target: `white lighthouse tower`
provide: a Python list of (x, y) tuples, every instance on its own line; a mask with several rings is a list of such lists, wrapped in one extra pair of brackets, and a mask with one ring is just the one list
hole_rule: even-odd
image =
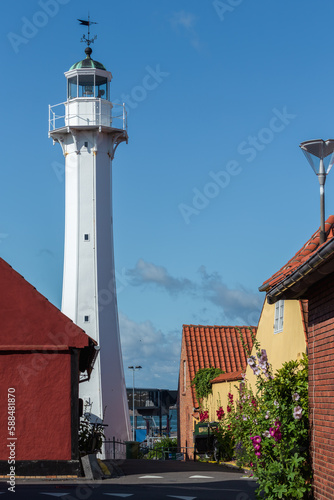
[(116, 149), (120, 143), (128, 140), (125, 107), (118, 105), (113, 105), (110, 100), (110, 83), (112, 76), (103, 65), (91, 58), (92, 50), (89, 45), (93, 41), (87, 36), (86, 58), (73, 65), (65, 74), (67, 81), (67, 100), (63, 103), (49, 107), (49, 136), (61, 146), (65, 159), (65, 240), (62, 303), (61, 310), (97, 342), (100, 349), (90, 380), (80, 383), (79, 395), (83, 400), (84, 408), (90, 412), (93, 422), (104, 418), (106, 437), (127, 440), (131, 438), (131, 431), (121, 351), (117, 305), (113, 243), (112, 216), (111, 165)]

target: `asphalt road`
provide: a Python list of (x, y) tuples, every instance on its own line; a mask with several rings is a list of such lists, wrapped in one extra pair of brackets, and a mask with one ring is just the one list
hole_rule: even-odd
[(17, 479), (15, 489), (15, 496), (7, 490), (8, 485), (3, 481), (0, 485), (0, 499), (13, 498), (17, 500), (59, 498), (66, 500), (105, 500), (109, 498), (119, 499), (126, 498), (133, 500), (168, 500), (172, 498), (183, 500), (255, 500), (256, 482), (237, 471), (230, 471), (214, 464), (203, 464), (190, 462), (152, 461), (127, 460), (120, 463), (120, 467), (125, 474), (120, 477), (115, 477), (101, 481), (89, 482), (83, 479), (73, 481), (21, 480)]

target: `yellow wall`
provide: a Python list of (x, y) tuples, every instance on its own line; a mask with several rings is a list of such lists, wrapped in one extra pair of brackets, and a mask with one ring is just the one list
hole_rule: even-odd
[[(260, 343), (260, 348), (266, 349), (269, 363), (271, 364), (274, 372), (281, 367), (284, 362), (302, 358), (302, 353), (306, 352), (306, 344), (300, 304), (298, 300), (286, 300), (284, 304), (283, 331), (279, 333), (274, 333), (275, 304), (269, 305), (265, 299), (259, 322), (256, 338)], [(228, 391), (234, 395), (234, 399), (237, 399), (237, 390), (234, 386), (239, 386), (239, 381), (217, 383), (212, 385), (213, 394), (209, 396), (207, 400), (203, 402), (203, 408), (209, 411), (210, 421), (217, 420), (216, 411), (221, 404), (225, 412), (228, 401)], [(249, 366), (247, 366), (246, 373), (247, 384), (255, 390), (256, 377)], [(254, 348), (251, 355), (257, 355)]]
[(209, 421), (217, 421), (217, 416), (216, 411), (221, 405), (226, 413), (226, 408), (229, 403), (228, 396), (228, 392), (232, 393), (234, 397), (234, 402), (238, 397), (238, 392), (235, 386), (239, 387), (239, 381), (234, 381), (230, 382), (216, 383), (212, 384), (212, 393), (203, 403), (203, 409), (207, 409), (209, 412)]
[[(300, 359), (306, 351), (306, 344), (300, 304), (299, 300), (284, 300), (284, 307), (283, 331), (279, 333), (274, 333), (275, 304), (270, 305), (265, 301), (259, 321), (256, 339), (260, 342), (260, 348), (266, 349), (268, 357), (268, 361), (272, 366), (274, 374), (282, 365), (285, 361)], [(256, 377), (249, 366), (247, 366), (246, 375), (247, 382), (251, 387), (255, 388)], [(253, 348), (252, 355), (256, 355), (255, 348)]]

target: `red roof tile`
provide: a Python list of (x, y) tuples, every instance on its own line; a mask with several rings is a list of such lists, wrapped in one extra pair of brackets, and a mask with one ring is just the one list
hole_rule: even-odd
[[(224, 371), (227, 376), (235, 376), (236, 372), (240, 374), (246, 370), (247, 360), (247, 354), (241, 342), (238, 328), (242, 332), (243, 338), (250, 352), (253, 344), (250, 327), (255, 335), (257, 331), (257, 327), (253, 326), (248, 327), (244, 326), (213, 326), (191, 325), (183, 325), (183, 342), (185, 343), (187, 356), (187, 363), (189, 368), (190, 380), (194, 378), (199, 369), (212, 367), (219, 368)], [(192, 395), (195, 408), (198, 406), (195, 394), (195, 389), (192, 387)]]
[(327, 220), (325, 224), (326, 239), (324, 244), (320, 245), (320, 229), (317, 230), (312, 236), (296, 254), (293, 258), (288, 261), (283, 267), (272, 276), (264, 282), (260, 289), (262, 291), (267, 291), (271, 289), (276, 285), (281, 282), (289, 276), (299, 267), (303, 264), (324, 245), (334, 238), (334, 215), (331, 215)]
[(243, 379), (242, 378), (243, 371), (235, 371), (237, 372), (225, 373), (227, 374), (222, 374), (218, 376), (211, 381), (213, 383), (217, 383), (229, 381), (230, 382), (235, 381)]

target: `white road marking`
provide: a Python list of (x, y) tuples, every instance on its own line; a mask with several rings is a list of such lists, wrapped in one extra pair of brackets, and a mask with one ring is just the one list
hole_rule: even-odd
[(162, 478), (160, 479), (164, 478), (162, 476), (152, 475), (147, 475), (139, 477), (141, 479), (156, 478)]
[(204, 478), (202, 479), (206, 478), (210, 478), (214, 479), (213, 478), (212, 476), (196, 475), (192, 475), (194, 476), (190, 476), (190, 478)]

